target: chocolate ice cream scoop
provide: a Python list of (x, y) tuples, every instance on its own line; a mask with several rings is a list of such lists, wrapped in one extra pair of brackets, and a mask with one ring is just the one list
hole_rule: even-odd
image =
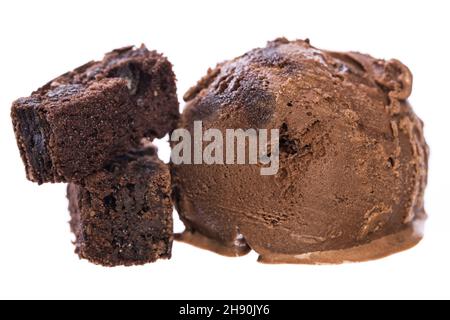
[(181, 218), (187, 229), (178, 239), (230, 256), (247, 254), (252, 249), (259, 253), (261, 262), (274, 263), (341, 263), (347, 261), (362, 261), (379, 258), (410, 248), (421, 240), (423, 223), (426, 218), (423, 199), (427, 178), (428, 149), (423, 134), (423, 125), (406, 100), (412, 90), (412, 75), (406, 66), (396, 60), (383, 61), (358, 53), (338, 53), (316, 49), (307, 41), (292, 41), (277, 39), (261, 49), (255, 49), (242, 56), (219, 65), (184, 96), (187, 104), (179, 126), (192, 131), (194, 121), (203, 121), (204, 129), (217, 128), (223, 132), (227, 129), (280, 129), (280, 169), (276, 175), (262, 176), (258, 165), (172, 165), (174, 198)]

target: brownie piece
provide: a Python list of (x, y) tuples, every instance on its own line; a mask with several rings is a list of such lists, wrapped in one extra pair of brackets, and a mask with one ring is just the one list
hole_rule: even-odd
[(103, 169), (85, 179), (82, 185), (71, 183), (68, 187), (69, 208), (71, 215), (71, 228), (76, 237), (76, 253), (82, 258), (103, 266), (138, 265), (153, 262), (161, 258), (170, 258), (173, 236), (172, 204), (170, 198), (170, 175), (168, 167), (158, 159), (155, 148), (151, 144), (118, 158)]
[(176, 91), (175, 76), (170, 62), (160, 54), (143, 46), (138, 49), (131, 47), (116, 50), (106, 55), (103, 61), (89, 63), (56, 79), (33, 93), (30, 97), (18, 99), (12, 105), (12, 119), (18, 144), (26, 169), (28, 179), (39, 184), (47, 182), (81, 182), (83, 178), (103, 168), (111, 159), (138, 147), (142, 138), (160, 138), (175, 129), (179, 116), (179, 107)]

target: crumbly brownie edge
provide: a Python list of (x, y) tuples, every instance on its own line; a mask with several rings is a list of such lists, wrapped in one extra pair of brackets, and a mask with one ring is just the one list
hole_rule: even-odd
[(19, 100), (13, 103), (11, 114), (15, 134), (21, 157), (25, 166), (27, 176), (28, 180), (42, 184), (45, 182), (64, 182), (65, 179), (56, 173), (49, 146), (51, 128), (46, 118), (46, 114), (44, 110), (38, 106), (34, 107), (29, 107), (23, 106)]
[(79, 251), (79, 246), (82, 242), (81, 235), (82, 237), (81, 230), (80, 203), (78, 195), (79, 195), (79, 186), (70, 182), (67, 186), (67, 198), (69, 202), (70, 224), (71, 231), (75, 236), (74, 244), (76, 248), (75, 251), (78, 255)]

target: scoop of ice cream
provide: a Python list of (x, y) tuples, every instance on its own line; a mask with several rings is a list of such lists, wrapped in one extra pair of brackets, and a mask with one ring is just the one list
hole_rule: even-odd
[(428, 149), (423, 136), (423, 125), (406, 101), (412, 90), (412, 75), (406, 66), (396, 60), (383, 61), (358, 53), (339, 53), (320, 50), (310, 45), (309, 41), (292, 41), (277, 39), (261, 49), (256, 49), (236, 59), (220, 64), (185, 95), (187, 104), (179, 126), (192, 131), (194, 121), (203, 121), (204, 129), (215, 128), (223, 132), (227, 129), (280, 129), (280, 169), (275, 176), (262, 176), (258, 165), (172, 165), (174, 197), (179, 214), (187, 228), (179, 239), (227, 255), (240, 255), (248, 253), (252, 249), (259, 253), (261, 262), (316, 263), (335, 263), (376, 259), (412, 247), (422, 238), (421, 226), (426, 217), (422, 200), (426, 184)]

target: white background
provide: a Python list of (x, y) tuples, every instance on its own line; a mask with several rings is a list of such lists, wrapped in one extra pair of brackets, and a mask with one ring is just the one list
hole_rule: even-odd
[[(258, 299), (369, 298), (450, 298), (450, 273), (449, 151), (450, 109), (448, 95), (450, 91), (449, 66), (449, 1), (285, 1), (163, 1), (19, 1), (0, 1), (0, 287), (0, 298), (144, 298), (155, 299), (188, 298)], [(410, 67), (415, 77), (414, 91), (410, 101), (426, 124), (426, 135), (432, 151), (430, 178), (426, 204), (429, 215), (425, 240), (416, 248), (380, 261), (340, 266), (263, 265), (256, 263), (256, 253), (240, 259), (226, 258), (179, 243), (174, 244), (173, 259), (141, 267), (106, 269), (79, 260), (73, 252), (69, 227), (64, 185), (45, 185), (40, 187), (27, 181), (15, 142), (9, 115), (11, 102), (18, 97), (26, 96), (49, 80), (92, 59), (100, 59), (105, 52), (127, 45), (144, 43), (166, 54), (174, 64), (180, 96), (204, 74), (208, 68), (223, 60), (232, 58), (279, 36), (291, 38), (310, 38), (313, 45), (326, 49), (362, 51), (381, 58), (398, 58)], [(168, 158), (167, 148), (161, 156)]]

